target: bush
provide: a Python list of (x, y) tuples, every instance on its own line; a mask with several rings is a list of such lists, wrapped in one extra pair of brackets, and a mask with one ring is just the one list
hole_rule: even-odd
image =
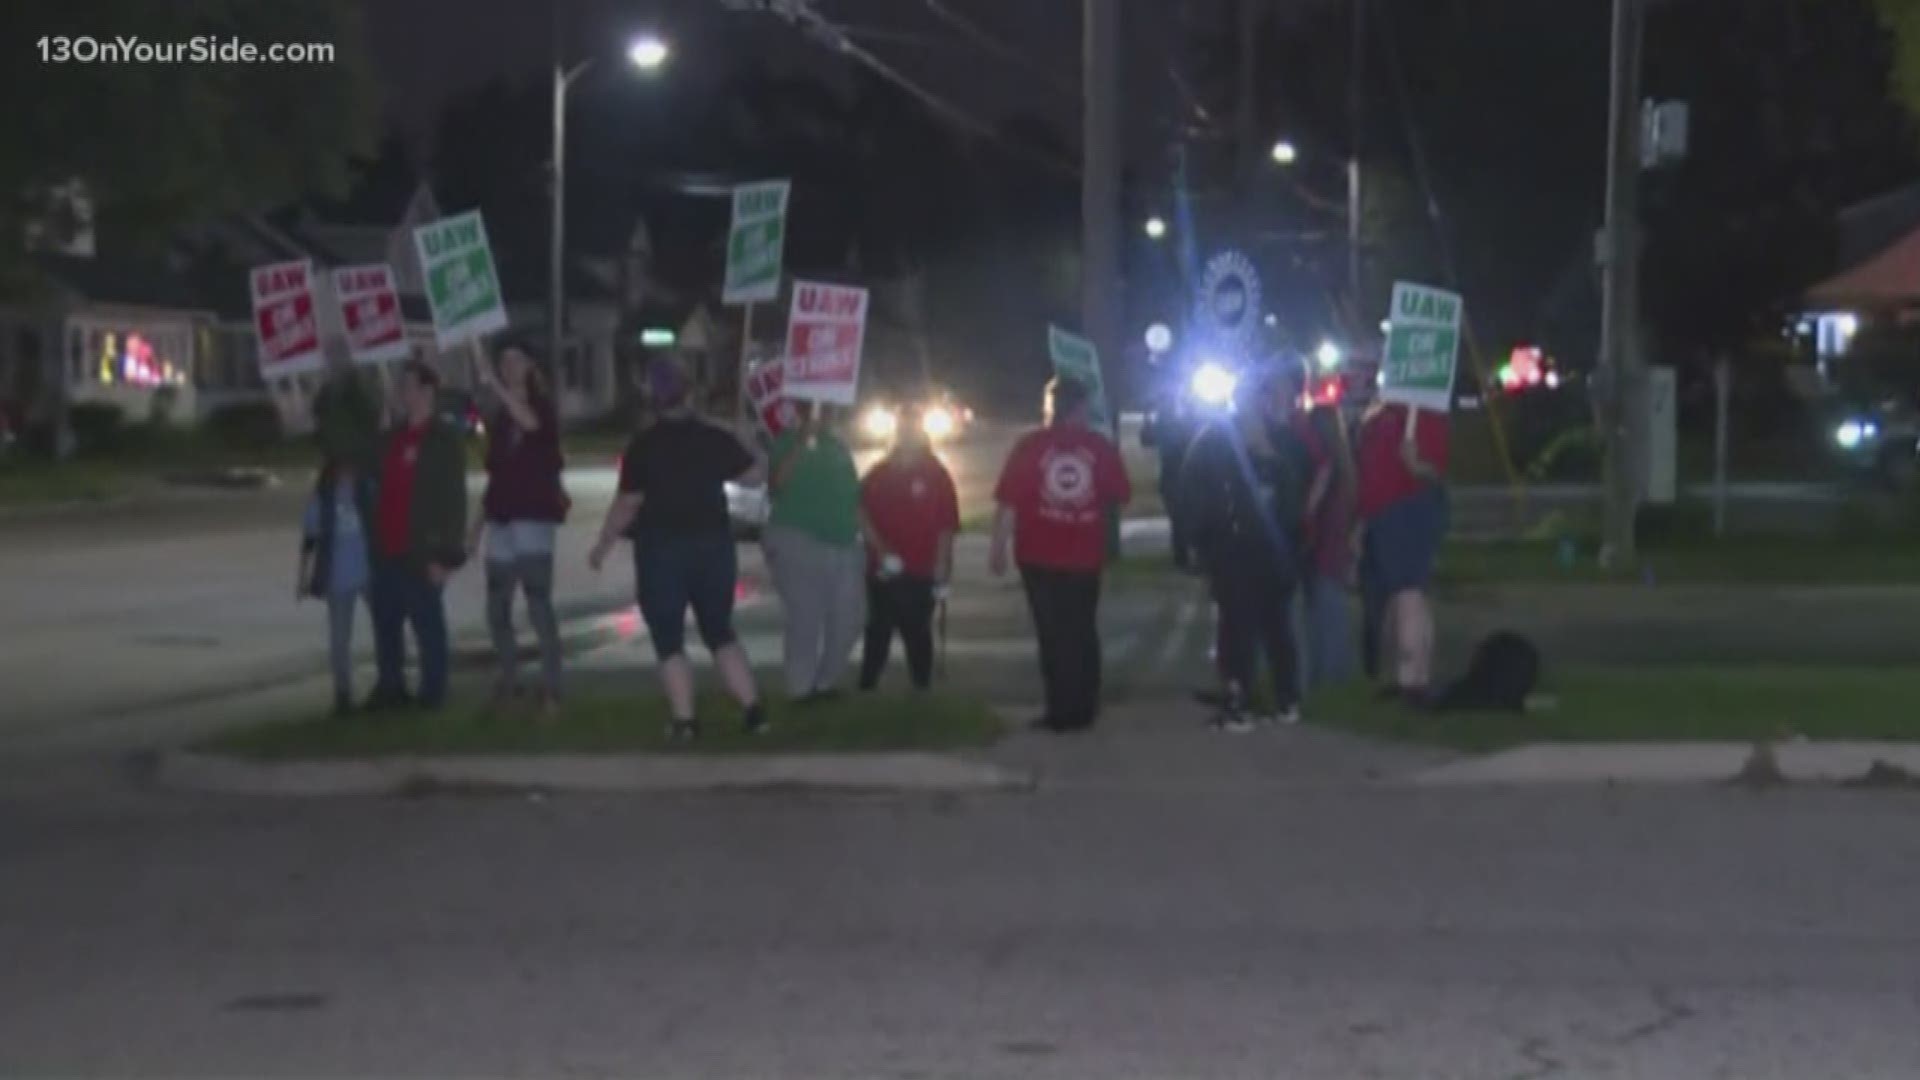
[(1526, 471), (1527, 479), (1531, 482), (1592, 480), (1601, 474), (1604, 452), (1599, 431), (1592, 427), (1580, 427), (1562, 431), (1534, 456)]
[(203, 429), (212, 442), (224, 448), (253, 450), (271, 447), (283, 441), (285, 437), (278, 408), (270, 401), (242, 401), (220, 405), (211, 411), (204, 422)]
[(124, 411), (119, 405), (103, 402), (80, 402), (70, 406), (68, 414), (69, 425), (78, 451), (85, 453), (108, 453), (123, 449), (130, 439)]

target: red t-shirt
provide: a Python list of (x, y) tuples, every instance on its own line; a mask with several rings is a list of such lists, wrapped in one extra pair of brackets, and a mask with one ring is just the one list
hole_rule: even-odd
[(1130, 483), (1119, 453), (1105, 436), (1081, 426), (1053, 426), (1027, 434), (1014, 448), (998, 481), (994, 499), (1015, 514), (1015, 557), (1018, 564), (1046, 569), (1082, 572), (1100, 570), (1107, 557), (1106, 511), (1126, 504), (1131, 496)]
[[(1358, 511), (1361, 518), (1370, 519), (1389, 506), (1418, 493), (1427, 483), (1413, 474), (1401, 457), (1401, 447), (1407, 429), (1407, 406), (1395, 404), (1384, 407), (1362, 424), (1356, 450), (1356, 461), (1359, 472)], [(1444, 476), (1448, 465), (1450, 425), (1448, 414), (1421, 408), (1415, 423), (1414, 439), (1418, 457)]]
[(382, 466), (376, 512), (376, 537), (380, 553), (394, 559), (408, 554), (411, 544), (411, 505), (420, 446), (427, 430), (426, 424), (402, 428), (389, 440)]
[[(960, 522), (956, 486), (947, 468), (930, 452), (911, 464), (890, 455), (869, 471), (862, 483), (861, 506), (885, 547), (901, 559), (906, 575), (931, 579), (937, 571), (940, 536), (958, 531)], [(869, 569), (877, 567), (878, 552), (869, 552)]]

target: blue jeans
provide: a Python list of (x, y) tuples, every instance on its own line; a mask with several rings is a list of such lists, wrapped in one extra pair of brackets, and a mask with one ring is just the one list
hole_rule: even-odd
[(1309, 683), (1314, 688), (1337, 684), (1354, 678), (1355, 661), (1346, 588), (1335, 578), (1315, 573), (1307, 581), (1302, 591), (1305, 606)]
[(431, 583), (423, 568), (407, 560), (376, 557), (373, 564), (370, 604), (373, 617), (377, 670), (376, 699), (389, 702), (406, 697), (404, 628), (411, 624), (419, 654), (418, 702), (432, 709), (445, 704), (449, 671), (449, 640), (442, 588)]

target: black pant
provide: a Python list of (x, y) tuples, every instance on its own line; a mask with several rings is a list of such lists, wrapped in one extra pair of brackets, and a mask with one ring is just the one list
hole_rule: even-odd
[(1046, 700), (1046, 722), (1059, 729), (1077, 729), (1093, 726), (1099, 710), (1102, 664), (1097, 618), (1101, 579), (1099, 572), (1070, 572), (1023, 566), (1021, 574), (1035, 627)]
[(876, 686), (888, 662), (893, 635), (897, 632), (903, 642), (912, 684), (916, 689), (927, 689), (931, 682), (933, 655), (934, 582), (929, 578), (901, 575), (885, 580), (873, 577), (867, 579), (867, 619), (863, 646), (860, 686), (869, 690)]
[(1168, 517), (1172, 557), (1175, 565), (1184, 568), (1192, 564), (1193, 557), (1192, 530), (1189, 523), (1190, 515), (1184, 507), (1184, 497), (1175, 483), (1168, 483), (1163, 479), (1160, 489), (1163, 506)]
[(1261, 557), (1242, 557), (1215, 560), (1211, 568), (1213, 595), (1220, 614), (1217, 646), (1219, 667), (1227, 682), (1245, 695), (1250, 691), (1261, 646), (1265, 646), (1278, 707), (1284, 713), (1299, 704), (1299, 685), (1292, 625), (1292, 603), (1296, 586), (1293, 576)]

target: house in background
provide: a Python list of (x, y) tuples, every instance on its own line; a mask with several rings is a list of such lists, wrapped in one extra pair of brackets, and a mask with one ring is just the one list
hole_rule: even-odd
[[(472, 390), (480, 386), (473, 347), (437, 348), (412, 233), (416, 226), (440, 216), (430, 192), (422, 185), (400, 206), (374, 207), (312, 202), (267, 215), (234, 215), (178, 231), (163, 253), (133, 256), (103, 242), (34, 253), (42, 283), (29, 298), (0, 305), (0, 405), (32, 426), (57, 416), (61, 401), (112, 403), (130, 420), (194, 424), (218, 409), (272, 403), (289, 434), (308, 431), (318, 372), (262, 382), (247, 275), (254, 266), (293, 260), (310, 260), (323, 293), (317, 305), (324, 352), (342, 362), (349, 356), (326, 270), (359, 263), (386, 262), (394, 268), (412, 358), (433, 364), (451, 387)], [(619, 313), (611, 270), (576, 261), (569, 271), (570, 340), (552, 369), (562, 417), (571, 423), (595, 419), (615, 409), (614, 349)], [(544, 268), (500, 258), (512, 329), (543, 341), (546, 310)], [(401, 361), (374, 367), (374, 380), (389, 390)]]

